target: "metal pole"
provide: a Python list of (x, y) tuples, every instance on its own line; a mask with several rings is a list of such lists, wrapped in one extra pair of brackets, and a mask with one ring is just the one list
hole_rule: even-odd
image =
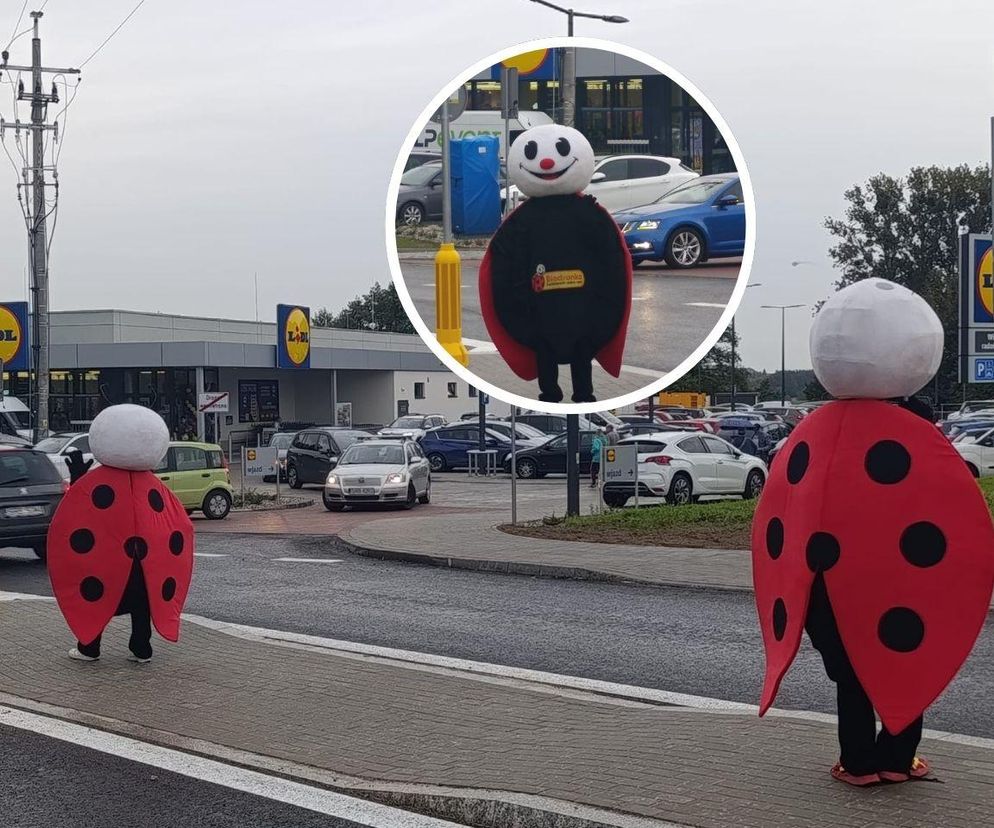
[(510, 421), (511, 423), (511, 460), (510, 464), (511, 480), (511, 524), (516, 525), (517, 512), (516, 495), (516, 459), (515, 455), (516, 449), (516, 407), (512, 405)]
[(442, 162), (443, 190), (442, 194), (443, 220), (443, 243), (447, 244), (453, 241), (452, 231), (451, 206), (450, 148), (449, 144), (450, 136), (450, 127), (448, 97), (442, 104), (441, 116), (442, 150)]
[[(562, 121), (565, 126), (575, 127), (576, 87), (576, 53), (574, 48), (568, 47), (563, 50), (563, 68), (562, 77), (563, 89), (562, 94), (563, 116)], [(570, 8), (567, 13), (568, 17), (568, 36), (573, 37), (573, 28), (574, 12)]]
[(736, 409), (736, 404), (735, 400), (736, 394), (735, 363), (736, 359), (735, 340), (735, 319), (733, 314), (731, 325), (731, 405), (730, 409), (733, 413)]
[(36, 402), (37, 408), (34, 426), (35, 443), (48, 433), (50, 376), (49, 353), (49, 293), (47, 255), (47, 224), (45, 191), (44, 144), (43, 126), (46, 115), (46, 105), (42, 96), (42, 77), (41, 44), (39, 29), (40, 12), (32, 12), (33, 19), (32, 62), (32, 98), (31, 121), (35, 127), (32, 131), (32, 157), (33, 221), (31, 236), (32, 260), (35, 290), (34, 325), (35, 340)]
[[(503, 148), (503, 159), (505, 172), (510, 170), (508, 161), (510, 138), (509, 126), (511, 103), (509, 84), (510, 72), (507, 67), (502, 65), (501, 70), (501, 93), (503, 97), (504, 119)], [(510, 212), (510, 203), (509, 190), (510, 186), (509, 173), (506, 174), (504, 193), (503, 214)]]
[(577, 414), (567, 414), (567, 510), (567, 517), (578, 516), (580, 512), (579, 501), (580, 497), (579, 480), (579, 427)]
[(785, 407), (786, 403), (785, 386), (785, 312), (786, 308), (781, 308), (781, 353), (782, 357), (781, 366), (781, 406)]
[(478, 450), (483, 453), (486, 449), (486, 436), (485, 432), (486, 420), (486, 397), (484, 393), (478, 390), (478, 406), (479, 418), (478, 441)]

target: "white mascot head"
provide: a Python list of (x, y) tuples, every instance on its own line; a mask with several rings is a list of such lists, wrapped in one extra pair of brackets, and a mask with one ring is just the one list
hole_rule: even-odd
[(590, 144), (580, 132), (570, 127), (548, 124), (529, 129), (521, 133), (511, 146), (508, 155), (508, 173), (510, 181), (527, 197), (538, 197), (578, 193), (589, 185), (594, 166), (594, 154)]
[(102, 465), (132, 471), (151, 470), (158, 466), (168, 449), (169, 433), (166, 424), (157, 413), (146, 407), (129, 404), (121, 404), (108, 407), (100, 412), (92, 422), (89, 433), (89, 444), (95, 460)]
[(824, 387), (836, 398), (864, 398), (885, 399), (911, 396), (925, 386), (938, 370), (942, 356), (944, 335), (940, 320), (930, 306), (917, 294), (892, 282), (877, 278), (870, 278), (853, 284), (839, 291), (826, 302), (816, 316), (810, 332), (809, 346), (814, 372)]

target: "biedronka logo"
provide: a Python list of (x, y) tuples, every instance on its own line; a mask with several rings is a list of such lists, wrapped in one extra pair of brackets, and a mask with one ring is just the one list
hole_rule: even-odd
[(296, 365), (301, 365), (305, 363), (308, 357), (310, 348), (310, 323), (306, 314), (299, 308), (294, 308), (287, 316), (285, 327), (285, 338), (287, 353), (291, 361)]
[(0, 305), (0, 359), (6, 365), (12, 362), (17, 356), (22, 346), (23, 336), (19, 319), (8, 307)]

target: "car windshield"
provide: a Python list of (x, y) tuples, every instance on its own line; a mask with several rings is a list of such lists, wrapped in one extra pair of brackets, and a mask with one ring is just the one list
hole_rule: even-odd
[(30, 412), (17, 410), (9, 411), (9, 410), (5, 413), (15, 421), (17, 428), (26, 429), (31, 427)]
[(423, 423), (423, 418), (419, 416), (415, 417), (410, 416), (406, 417), (401, 417), (392, 422), (388, 427), (391, 428), (405, 428), (418, 429), (422, 427)]
[(428, 163), (421, 166), (413, 168), (402, 175), (400, 184), (413, 186), (423, 186), (429, 183), (440, 170), (440, 165), (433, 163)]
[(398, 444), (380, 445), (357, 443), (347, 449), (339, 462), (339, 466), (350, 465), (380, 464), (395, 465), (404, 465), (404, 447)]
[(269, 447), (275, 447), (279, 449), (285, 449), (289, 448), (295, 435), (290, 433), (278, 433), (271, 436)]
[(698, 180), (678, 188), (664, 195), (652, 203), (659, 204), (701, 204), (707, 201), (717, 190), (726, 186), (729, 182), (725, 180)]
[(0, 456), (0, 487), (37, 484), (59, 483), (62, 478), (51, 461), (45, 455), (28, 451), (1, 451)]
[(548, 435), (538, 429), (525, 423), (515, 423), (516, 434), (518, 439), (535, 439), (544, 438)]
[(35, 447), (39, 451), (49, 454), (57, 454), (69, 443), (72, 438), (71, 436), (50, 436), (38, 442)]

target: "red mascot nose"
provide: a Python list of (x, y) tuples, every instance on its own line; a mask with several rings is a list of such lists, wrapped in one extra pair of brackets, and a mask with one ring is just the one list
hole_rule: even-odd
[(543, 158), (540, 163), (540, 167), (544, 170), (548, 170), (552, 168), (556, 162), (551, 158)]

